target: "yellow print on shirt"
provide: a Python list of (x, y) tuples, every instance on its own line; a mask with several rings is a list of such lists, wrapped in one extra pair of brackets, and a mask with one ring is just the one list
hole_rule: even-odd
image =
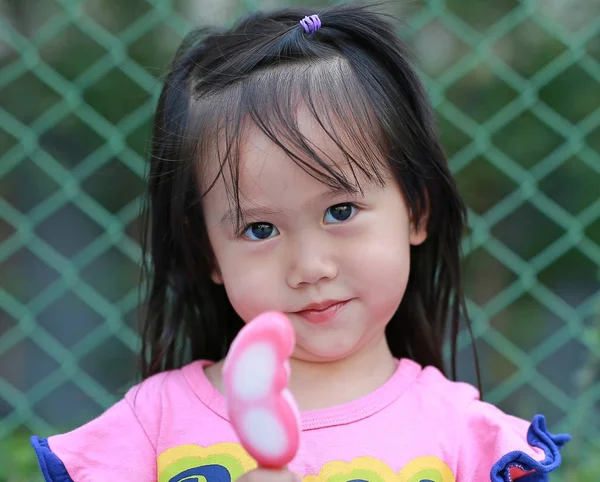
[(158, 482), (232, 482), (236, 480), (243, 474), (257, 467), (256, 463), (244, 449), (238, 443), (222, 443), (213, 445), (207, 448), (193, 444), (184, 445), (171, 448), (161, 453), (157, 460)]
[[(158, 482), (234, 482), (243, 474), (257, 467), (256, 463), (240, 445), (235, 443), (220, 443), (206, 448), (195, 444), (191, 444), (174, 447), (161, 453), (157, 459)], [(349, 462), (333, 461), (324, 465), (318, 474), (305, 476), (302, 482), (455, 482), (455, 477), (449, 467), (437, 457), (428, 456), (413, 459), (402, 468), (399, 473), (395, 473), (386, 463), (372, 457), (360, 457)]]

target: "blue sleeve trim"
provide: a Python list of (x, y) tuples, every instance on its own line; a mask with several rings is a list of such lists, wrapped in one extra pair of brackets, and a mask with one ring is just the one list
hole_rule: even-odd
[(70, 477), (64, 465), (61, 461), (51, 450), (46, 439), (41, 439), (36, 436), (32, 436), (30, 440), (31, 444), (37, 455), (40, 468), (46, 482), (74, 482)]
[(521, 451), (514, 451), (506, 454), (492, 467), (491, 474), (491, 482), (511, 482), (512, 480), (509, 471), (511, 467), (518, 467), (526, 472), (536, 471), (518, 479), (518, 482), (544, 482), (549, 480), (548, 473), (558, 468), (561, 464), (561, 459), (560, 450), (566, 442), (570, 441), (571, 437), (566, 434), (555, 435), (548, 432), (546, 425), (546, 418), (542, 415), (536, 415), (533, 420), (527, 434), (527, 441), (532, 446), (540, 448), (544, 451), (546, 458), (541, 461), (537, 461), (528, 455)]

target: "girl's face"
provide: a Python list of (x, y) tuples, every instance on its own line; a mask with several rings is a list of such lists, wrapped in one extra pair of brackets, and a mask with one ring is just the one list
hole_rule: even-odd
[[(288, 314), (296, 330), (297, 344), (293, 357), (308, 361), (338, 361), (354, 355), (364, 354), (385, 342), (385, 327), (401, 302), (409, 275), (410, 245), (422, 243), (426, 237), (425, 229), (414, 229), (401, 192), (391, 178), (383, 187), (359, 178), (364, 195), (338, 192), (307, 174), (256, 127), (250, 129), (240, 153), (239, 191), (241, 208), (247, 225), (237, 232), (235, 211), (230, 212), (232, 187), (229, 180), (221, 178), (202, 201), (208, 232), (218, 268), (212, 279), (224, 285), (231, 304), (245, 322), (265, 311), (279, 311)], [(302, 132), (325, 158), (329, 157), (352, 180), (351, 167), (339, 151), (310, 115), (300, 109), (297, 119)], [(206, 176), (213, 180), (215, 171)]]

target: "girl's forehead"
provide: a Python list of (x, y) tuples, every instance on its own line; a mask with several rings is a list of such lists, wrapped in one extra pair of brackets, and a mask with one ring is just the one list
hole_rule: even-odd
[[(221, 178), (227, 192), (238, 191), (241, 200), (262, 198), (276, 195), (281, 198), (287, 198), (286, 194), (301, 197), (320, 195), (333, 189), (322, 181), (332, 171), (345, 178), (352, 179), (352, 167), (350, 162), (336, 144), (310, 116), (298, 115), (298, 125), (305, 141), (325, 165), (320, 164), (296, 146), (284, 144), (280, 146), (258, 127), (254, 125), (248, 127), (239, 148), (238, 170), (225, 169)], [(360, 178), (352, 182), (361, 182)], [(230, 163), (235, 161), (231, 158)]]
[(199, 174), (203, 196), (216, 188), (220, 193), (217, 198), (237, 204), (245, 198), (252, 199), (273, 191), (302, 187), (302, 192), (314, 194), (332, 191), (358, 192), (370, 184), (383, 184), (392, 175), (379, 150), (381, 145), (374, 134), (364, 127), (360, 129), (353, 120), (337, 117), (327, 109), (327, 105), (321, 104), (316, 108), (300, 102), (291, 117), (280, 118), (276, 116), (254, 120), (247, 115), (236, 133), (224, 128), (216, 137), (211, 155), (203, 157)]
[(243, 167), (249, 160), (271, 155), (286, 154), (293, 163), (293, 155), (308, 163), (314, 161), (306, 151), (310, 149), (324, 162), (331, 167), (343, 157), (343, 152), (333, 139), (340, 139), (344, 144), (348, 144), (348, 133), (344, 131), (344, 125), (333, 125), (327, 129), (302, 105), (297, 111), (293, 126), (275, 126), (267, 133), (252, 121), (247, 124), (240, 139), (240, 166)]

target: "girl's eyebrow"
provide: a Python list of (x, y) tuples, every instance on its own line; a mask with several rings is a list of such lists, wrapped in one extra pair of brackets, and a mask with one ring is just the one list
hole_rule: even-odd
[[(258, 219), (263, 216), (273, 216), (283, 214), (289, 214), (290, 210), (282, 208), (280, 209), (275, 209), (265, 206), (260, 205), (247, 209), (242, 208), (238, 211), (235, 207), (228, 209), (223, 215), (219, 224), (229, 224), (237, 220), (239, 215), (241, 219)], [(343, 187), (331, 187), (315, 198), (320, 201), (325, 201), (334, 199), (343, 196), (355, 198), (364, 197), (364, 194), (359, 191), (350, 190)]]
[(234, 207), (226, 211), (222, 217), (220, 223), (223, 224), (229, 224), (238, 220), (238, 214), (241, 219), (249, 218), (252, 219), (257, 219), (263, 216), (273, 216), (288, 212), (290, 211), (286, 209), (274, 209), (264, 206), (258, 206), (248, 209), (240, 209), (239, 211)]
[(318, 196), (318, 200), (325, 201), (333, 199), (344, 196), (353, 198), (364, 197), (364, 193), (359, 190), (354, 190), (343, 187), (331, 187), (320, 195)]

